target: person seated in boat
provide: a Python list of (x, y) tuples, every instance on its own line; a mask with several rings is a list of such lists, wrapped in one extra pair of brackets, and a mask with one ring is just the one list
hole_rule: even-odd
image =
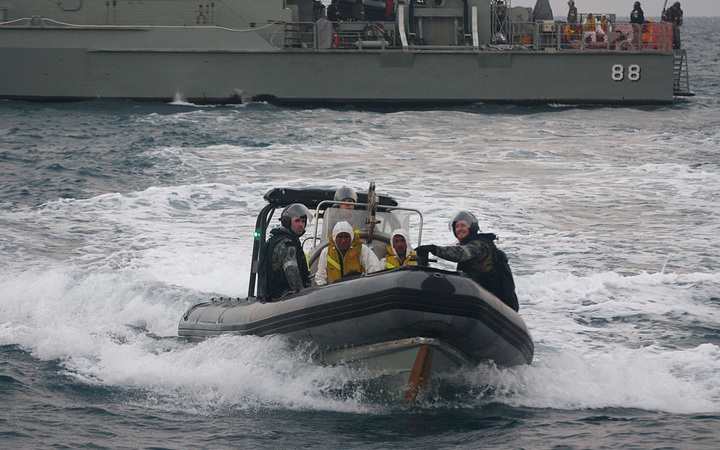
[[(358, 196), (356, 192), (352, 187), (344, 186), (335, 191), (333, 200), (340, 202), (348, 202), (357, 203)], [(336, 205), (341, 209), (347, 209), (352, 210), (356, 209), (356, 206), (347, 204)]]
[(417, 262), (417, 254), (413, 252), (410, 243), (409, 235), (407, 231), (403, 229), (395, 229), (391, 235), (391, 245), (387, 247), (386, 254), (384, 258), (380, 260), (381, 267), (388, 269), (392, 269), (404, 265), (415, 265)]
[(307, 260), (299, 238), (304, 234), (308, 221), (312, 221), (312, 213), (302, 204), (296, 203), (285, 207), (280, 216), (281, 226), (270, 231), (270, 237), (261, 250), (258, 266), (258, 298), (265, 301), (274, 301), (289, 292), (297, 292), (311, 285)]
[(461, 211), (452, 218), (451, 229), (458, 240), (458, 245), (450, 246), (423, 245), (414, 249), (421, 259), (426, 259), (429, 252), (440, 258), (450, 261), (457, 262), (457, 270), (463, 272), (496, 296), (507, 305), (516, 311), (520, 310), (515, 290), (515, 285), (506, 254), (495, 246), (493, 242), (497, 238), (495, 234), (487, 233), (480, 233), (477, 219), (474, 215), (466, 211)]
[(358, 229), (353, 228), (347, 221), (340, 221), (334, 226), (331, 239), (328, 246), (322, 250), (318, 260), (318, 267), (315, 276), (316, 285), (324, 285), (350, 275), (375, 272), (382, 269), (378, 258), (372, 250), (360, 242)]

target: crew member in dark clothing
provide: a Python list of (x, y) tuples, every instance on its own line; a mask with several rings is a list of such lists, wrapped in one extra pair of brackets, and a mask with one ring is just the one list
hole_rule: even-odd
[(673, 41), (673, 45), (674, 49), (681, 49), (680, 28), (683, 23), (683, 12), (681, 8), (680, 2), (675, 2), (672, 7), (668, 9), (663, 12), (663, 20), (672, 24), (674, 29)]
[(452, 246), (423, 245), (414, 249), (421, 260), (426, 258), (429, 252), (441, 258), (458, 263), (457, 270), (462, 271), (513, 309), (518, 312), (519, 305), (513, 278), (506, 254), (495, 246), (493, 242), (497, 236), (489, 233), (480, 233), (477, 218), (467, 211), (461, 211), (453, 219), (451, 225), (454, 234), (460, 245)]
[(311, 285), (307, 260), (299, 239), (304, 234), (307, 223), (312, 220), (312, 213), (302, 204), (296, 203), (288, 206), (281, 212), (280, 221), (282, 226), (271, 230), (270, 237), (262, 249), (258, 265), (258, 297), (265, 301), (273, 301), (281, 297), (288, 292), (296, 292)]
[(574, 0), (570, 0), (568, 1), (569, 9), (567, 17), (567, 22), (570, 24), (576, 24), (578, 20), (578, 15)]
[(330, 5), (327, 9), (327, 20), (333, 22), (337, 22), (341, 21), (341, 15), (338, 6), (340, 0), (332, 0)]
[(634, 7), (630, 15), (630, 23), (642, 25), (645, 22), (644, 13), (641, 7), (641, 3), (638, 1), (634, 2)]

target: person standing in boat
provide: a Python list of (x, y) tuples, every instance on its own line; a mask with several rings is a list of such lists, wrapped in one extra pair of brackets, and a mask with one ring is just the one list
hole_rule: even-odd
[(417, 262), (417, 254), (412, 252), (412, 248), (410, 244), (409, 233), (403, 229), (395, 229), (391, 235), (391, 245), (387, 247), (385, 257), (379, 261), (382, 268), (391, 269), (405, 265), (415, 265)]
[(507, 305), (516, 311), (519, 311), (519, 303), (515, 291), (515, 285), (506, 254), (495, 246), (493, 242), (497, 238), (495, 234), (487, 233), (480, 233), (477, 219), (474, 215), (466, 211), (461, 211), (452, 218), (451, 228), (458, 241), (458, 245), (452, 246), (423, 245), (414, 249), (421, 259), (426, 259), (429, 252), (445, 260), (457, 262), (457, 270), (463, 272), (496, 296)]
[(304, 234), (307, 223), (312, 221), (312, 213), (302, 204), (296, 203), (288, 206), (281, 212), (280, 221), (282, 226), (271, 230), (270, 237), (262, 249), (258, 265), (258, 297), (265, 301), (274, 301), (289, 292), (297, 292), (311, 285), (307, 260), (299, 238)]
[(663, 20), (672, 24), (673, 24), (673, 49), (681, 49), (680, 28), (683, 23), (683, 13), (680, 2), (675, 2), (672, 7), (668, 9), (663, 12)]
[(577, 24), (578, 17), (577, 14), (577, 8), (576, 8), (574, 0), (570, 0), (568, 1), (569, 9), (567, 19), (568, 24)]
[(346, 221), (341, 221), (334, 226), (328, 247), (322, 250), (318, 260), (318, 268), (314, 278), (317, 285), (324, 285), (352, 274), (372, 273), (381, 269), (379, 260), (373, 251), (359, 241), (359, 231), (354, 228)]

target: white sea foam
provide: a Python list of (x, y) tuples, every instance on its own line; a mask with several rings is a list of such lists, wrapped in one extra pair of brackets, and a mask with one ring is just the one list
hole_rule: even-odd
[[(483, 114), (458, 110), (445, 113), (414, 111), (390, 113), (283, 110), (258, 114), (266, 105), (239, 108), (197, 108), (170, 114), (149, 114), (136, 119), (139, 125), (180, 129), (179, 142), (191, 131), (216, 136), (218, 141), (206, 146), (183, 142), (159, 145), (146, 151), (166, 172), (182, 171), (184, 183), (107, 194), (2, 210), (4, 233), (0, 238), (0, 345), (18, 345), (39, 358), (61, 361), (68, 375), (85, 382), (149, 392), (159, 407), (210, 411), (214, 408), (270, 407), (351, 411), (370, 407), (360, 397), (340, 398), (329, 393), (365, 376), (339, 367), (319, 367), (278, 338), (224, 337), (193, 345), (177, 339), (177, 322), (188, 307), (211, 296), (246, 296), (253, 227), (265, 192), (275, 186), (335, 188), (347, 184), (363, 190), (372, 179), (380, 190), (425, 213), (423, 243), (453, 244), (447, 221), (456, 210), (467, 209), (478, 213), (483, 231), (496, 232), (515, 272), (522, 313), (536, 342), (534, 365), (504, 370), (480, 368), (463, 372), (464, 381), (474, 386), (493, 385), (492, 399), (518, 405), (561, 409), (623, 407), (676, 412), (720, 412), (720, 386), (717, 341), (719, 266), (716, 238), (720, 231), (717, 166), (695, 166), (687, 154), (718, 143), (716, 134), (698, 135), (690, 146), (665, 128), (665, 121), (628, 126), (614, 108), (580, 111), (591, 119), (579, 122), (576, 108), (546, 113)], [(364, 160), (380, 161), (386, 169), (370, 168)], [(705, 116), (682, 120), (714, 121)]]

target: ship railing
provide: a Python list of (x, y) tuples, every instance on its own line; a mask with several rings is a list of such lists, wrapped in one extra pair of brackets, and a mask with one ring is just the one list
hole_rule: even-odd
[(608, 23), (604, 25), (570, 24), (552, 21), (512, 23), (510, 29), (509, 44), (520, 45), (541, 50), (595, 50), (652, 52), (657, 51), (673, 51), (673, 25), (666, 23), (647, 23), (642, 25), (627, 23)]
[(318, 21), (316, 22), (283, 22), (283, 42), (282, 47), (287, 50), (294, 49), (383, 49), (396, 46), (396, 34), (393, 22), (348, 22), (334, 23), (327, 21)]
[(309, 48), (313, 49), (318, 48), (318, 32), (316, 23), (312, 22), (284, 22), (284, 34), (283, 49), (302, 48), (304, 49)]
[(478, 32), (475, 20), (470, 23), (471, 39), (459, 45), (432, 45), (418, 44), (410, 33), (402, 27), (403, 22), (368, 22), (354, 21), (334, 23), (328, 21), (308, 22), (276, 22), (283, 40), (281, 47), (287, 50), (296, 49), (344, 49), (377, 50), (394, 49), (435, 51), (442, 50), (484, 51), (489, 49), (516, 50), (587, 51), (673, 52), (673, 25), (666, 23), (647, 23), (642, 25), (627, 23), (609, 23), (605, 25), (570, 24), (552, 21), (532, 22), (513, 22), (508, 25), (509, 32), (504, 45), (477, 45)]

